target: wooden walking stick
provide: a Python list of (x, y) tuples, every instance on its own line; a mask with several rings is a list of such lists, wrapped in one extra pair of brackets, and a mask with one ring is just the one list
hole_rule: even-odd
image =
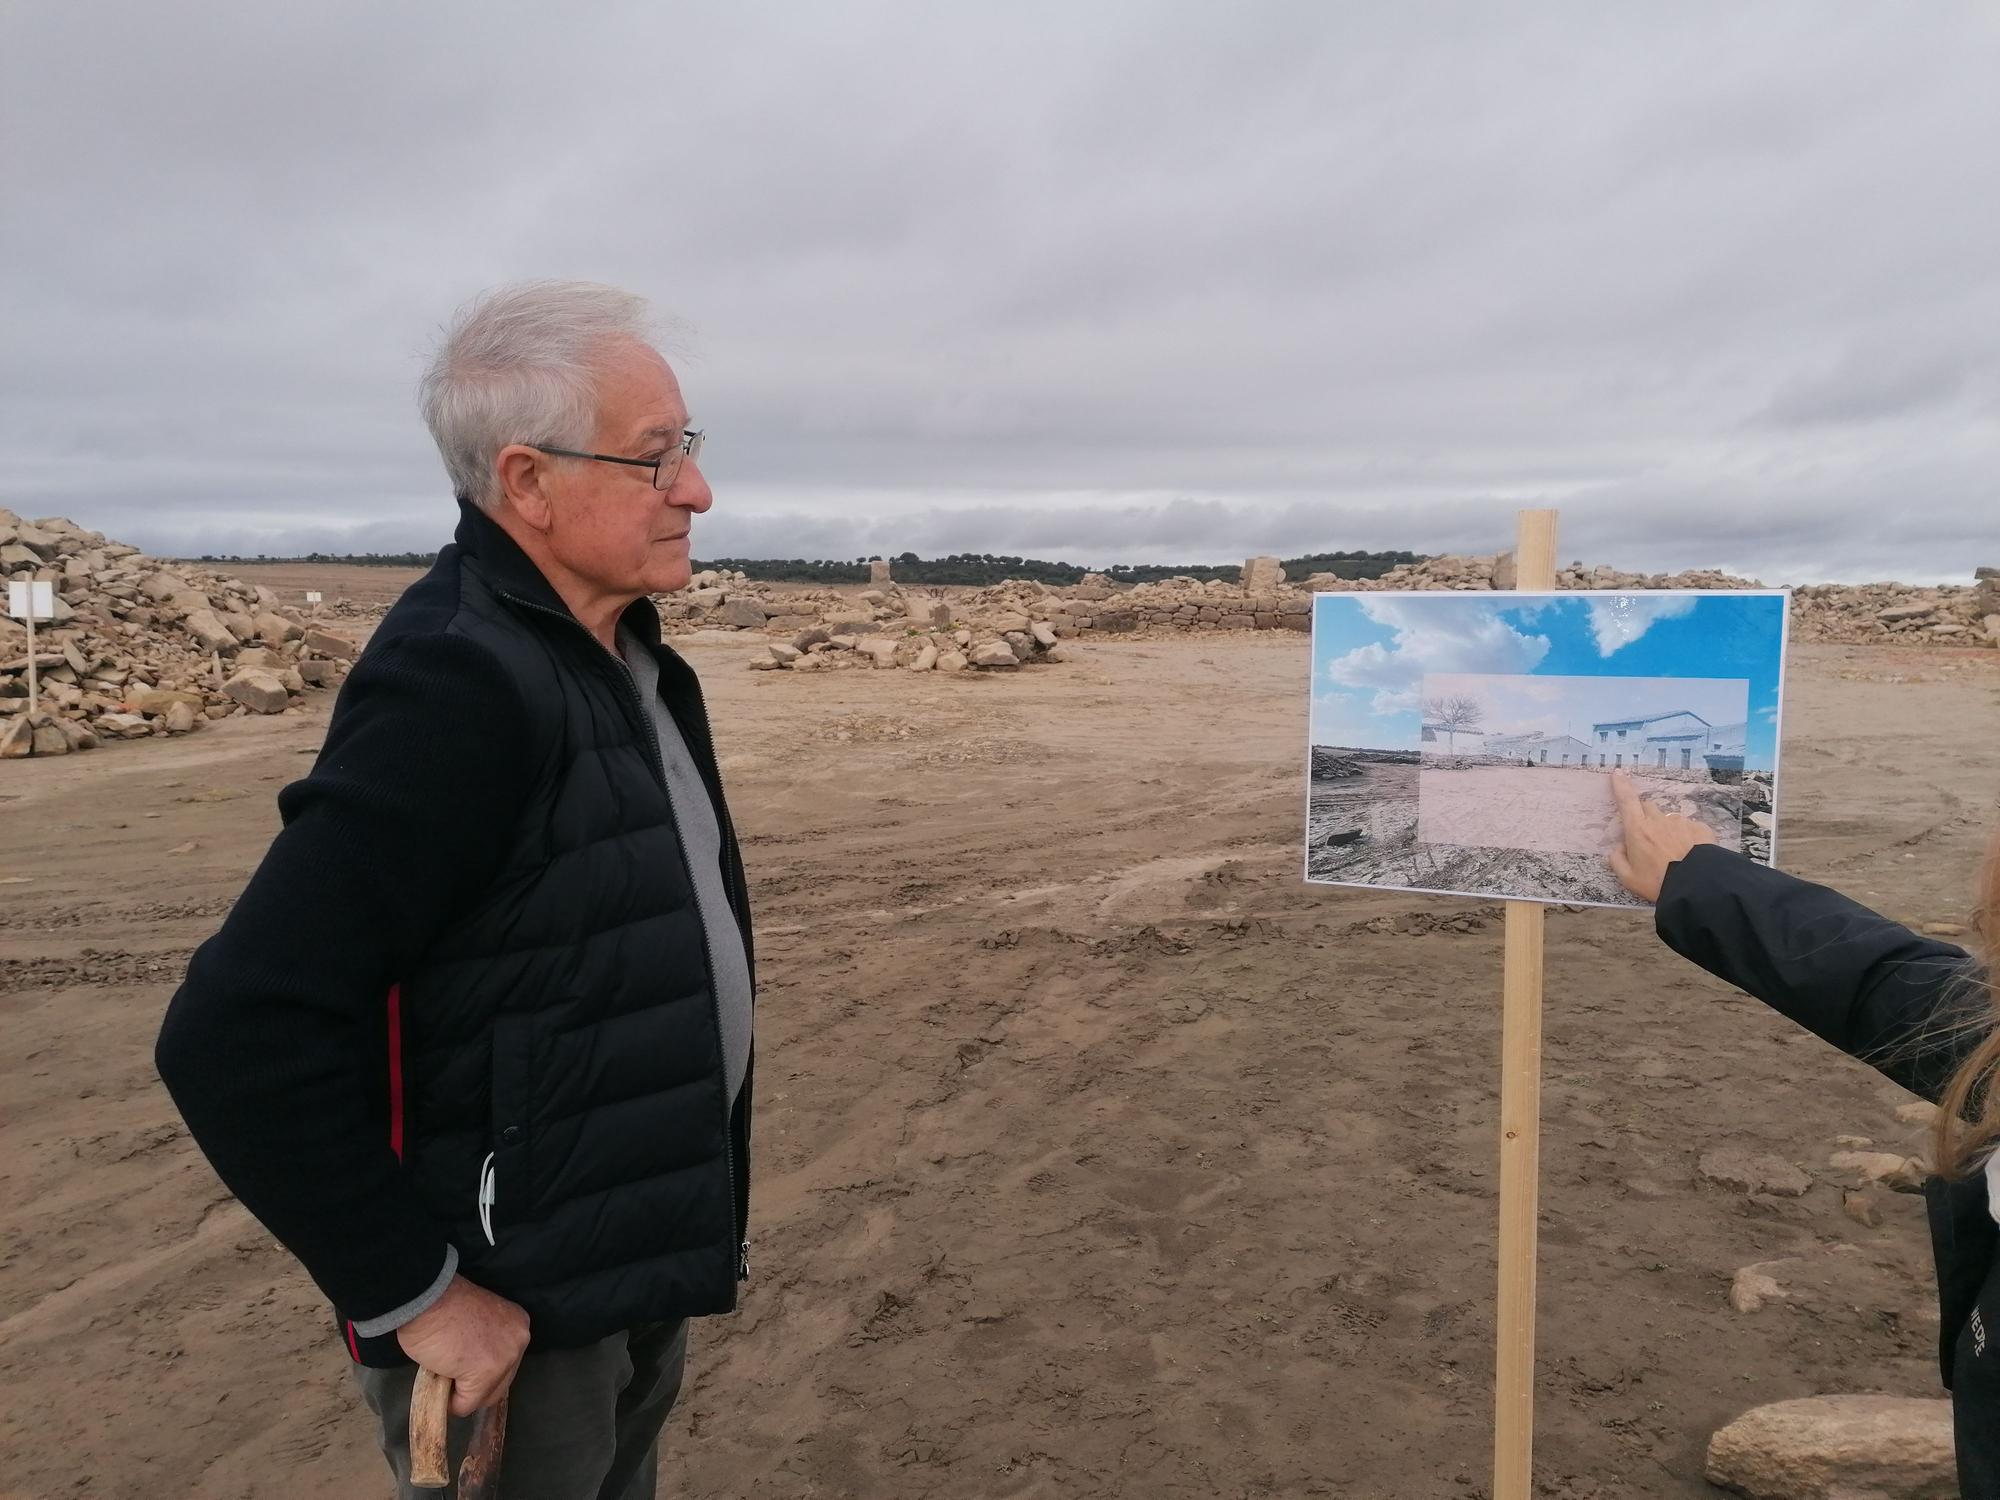
[[(412, 1485), (419, 1488), (446, 1489), (452, 1485), (447, 1448), (447, 1427), (452, 1380), (427, 1369), (420, 1368), (413, 1388), (409, 1418), (409, 1441)], [(508, 1397), (476, 1412), (468, 1449), (460, 1467), (456, 1491), (457, 1500), (497, 1500), (507, 1420)]]
[[(1536, 1273), (1545, 908), (1533, 902), (1510, 901), (1505, 904), (1496, 1359), (1496, 1388), (1493, 1500), (1528, 1500), (1531, 1494), (1535, 1353)], [(1518, 515), (1515, 587), (1520, 590), (1551, 590), (1556, 584), (1556, 510), (1525, 510)]]

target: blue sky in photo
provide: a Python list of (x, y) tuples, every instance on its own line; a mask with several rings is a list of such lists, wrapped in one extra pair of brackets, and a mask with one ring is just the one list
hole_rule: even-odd
[[(1782, 670), (1784, 596), (1762, 593), (1509, 594), (1431, 593), (1327, 593), (1315, 598), (1312, 662), (1312, 742), (1318, 744), (1413, 750), (1419, 743), (1424, 678), (1433, 674), (1651, 680), (1626, 687), (1606, 683), (1605, 714), (1623, 712), (1628, 698), (1639, 698), (1633, 709), (1648, 712), (1737, 701), (1716, 679), (1747, 683), (1747, 764), (1756, 769), (1775, 765)], [(1687, 703), (1664, 703), (1661, 679), (1690, 679)]]

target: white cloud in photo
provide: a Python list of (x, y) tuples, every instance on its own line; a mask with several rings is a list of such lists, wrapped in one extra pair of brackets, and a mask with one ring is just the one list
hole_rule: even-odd
[(1525, 634), (1501, 617), (1501, 606), (1453, 599), (1415, 599), (1384, 595), (1354, 596), (1354, 602), (1372, 622), (1396, 629), (1392, 641), (1359, 647), (1327, 663), (1326, 677), (1341, 688), (1374, 690), (1373, 711), (1378, 714), (1413, 713), (1420, 707), (1422, 682), (1427, 673), (1445, 671), (1506, 674), (1531, 672), (1547, 654), (1551, 644), (1545, 636)]
[(1352, 693), (1323, 691), (1313, 696), (1311, 730), (1313, 744), (1379, 748), (1392, 748), (1389, 742), (1398, 737), (1386, 731), (1386, 715), (1374, 702)]
[(1642, 638), (1656, 622), (1692, 614), (1700, 599), (1694, 595), (1652, 597), (1642, 595), (1620, 595), (1590, 598), (1588, 605), (1591, 630), (1601, 656), (1607, 658)]

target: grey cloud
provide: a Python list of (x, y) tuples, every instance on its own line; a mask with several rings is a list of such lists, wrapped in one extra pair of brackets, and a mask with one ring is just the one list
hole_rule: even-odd
[(1186, 561), (1364, 545), (1436, 550), (1502, 544), (1519, 504), (1562, 505), (1566, 553), (1648, 569), (1723, 563), (1766, 576), (1958, 576), (1984, 544), (2000, 450), (1990, 333), (2000, 322), (1999, 34), (1978, 10), (1745, 7), (1153, 5), (600, 7), (375, 3), (297, 8), (132, 4), (11, 11), (0, 59), (1, 434), (11, 458), (0, 502), (179, 550), (435, 545), (452, 514), (410, 394), (431, 330), (478, 287), (525, 275), (589, 275), (642, 289), (697, 330), (679, 361), (720, 499), (696, 538), (710, 552), (994, 551)]

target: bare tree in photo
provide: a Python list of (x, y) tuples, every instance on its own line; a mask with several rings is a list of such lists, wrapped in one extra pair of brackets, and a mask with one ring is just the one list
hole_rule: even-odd
[(1428, 699), (1424, 705), (1424, 716), (1434, 728), (1447, 732), (1448, 753), (1455, 754), (1455, 733), (1477, 731), (1484, 722), (1484, 704), (1478, 699), (1462, 697)]

